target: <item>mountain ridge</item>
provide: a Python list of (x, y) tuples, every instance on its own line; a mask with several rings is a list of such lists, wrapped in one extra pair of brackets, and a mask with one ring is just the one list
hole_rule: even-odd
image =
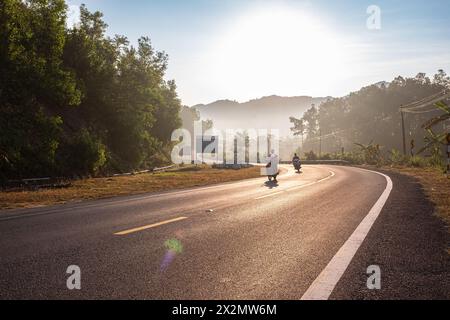
[(229, 129), (279, 129), (281, 134), (285, 136), (290, 134), (290, 129), (291, 125), (289, 120), (290, 116), (299, 117), (314, 104), (319, 105), (333, 97), (291, 96), (287, 97), (275, 95), (270, 95), (240, 103), (234, 100), (224, 99), (215, 101), (208, 104), (198, 104), (191, 107), (199, 111), (200, 116), (202, 120), (211, 119), (215, 128), (220, 130)]

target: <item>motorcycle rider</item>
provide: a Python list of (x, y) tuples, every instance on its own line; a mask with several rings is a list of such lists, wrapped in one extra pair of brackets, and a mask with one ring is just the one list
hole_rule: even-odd
[(270, 154), (268, 158), (268, 163), (266, 166), (266, 171), (270, 181), (272, 177), (274, 180), (274, 182), (277, 182), (277, 177), (279, 173), (278, 166), (279, 162), (279, 158), (277, 154), (276, 155), (275, 150), (272, 149)]
[(301, 166), (301, 164), (300, 159), (296, 153), (295, 152), (294, 158), (293, 156), (292, 162), (295, 168), (298, 172), (300, 172)]

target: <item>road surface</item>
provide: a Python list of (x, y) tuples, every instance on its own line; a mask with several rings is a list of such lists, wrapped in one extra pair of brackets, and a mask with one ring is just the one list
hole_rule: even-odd
[[(387, 192), (390, 179), (379, 174), (357, 168), (334, 166), (305, 166), (302, 174), (296, 174), (289, 165), (288, 172), (279, 177), (279, 185), (265, 183), (264, 178), (166, 193), (134, 196), (24, 210), (5, 211), (0, 213), (0, 299), (280, 299), (301, 299), (307, 293), (324, 293), (318, 281), (332, 280), (329, 299), (349, 299), (450, 298), (450, 262), (444, 246), (449, 237), (441, 222), (432, 215), (433, 208), (425, 199), (417, 185), (403, 177), (393, 177), (393, 192)], [(366, 269), (370, 264), (381, 267), (381, 290), (368, 290)], [(81, 290), (68, 290), (66, 269), (71, 265), (79, 266), (81, 271)], [(378, 211), (368, 225), (366, 217), (378, 207)], [(357, 235), (361, 246), (353, 247)], [(361, 233), (361, 225), (367, 229)]]

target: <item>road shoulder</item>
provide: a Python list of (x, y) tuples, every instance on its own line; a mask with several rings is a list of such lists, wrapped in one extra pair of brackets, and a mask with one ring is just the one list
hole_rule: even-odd
[(46, 188), (35, 190), (14, 190), (0, 191), (0, 215), (11, 209), (21, 209), (45, 207), (62, 204), (76, 203), (82, 201), (105, 199), (109, 199), (117, 197), (152, 194), (162, 192), (177, 191), (191, 188), (209, 186), (257, 178), (261, 177), (259, 167), (242, 168), (238, 170), (230, 169), (215, 169), (208, 166), (202, 166), (194, 167), (182, 167), (172, 171), (156, 173), (148, 173), (129, 176), (84, 179), (71, 181), (68, 187), (52, 189)]
[[(435, 207), (427, 197), (422, 186), (416, 178), (397, 173), (380, 171), (390, 176), (394, 184), (394, 188), (381, 214), (332, 294), (331, 299), (450, 299), (450, 256), (447, 251), (450, 246), (450, 235), (444, 222), (437, 217)], [(381, 270), (381, 290), (368, 290), (367, 285), (368, 276), (367, 268), (372, 265), (378, 265)]]

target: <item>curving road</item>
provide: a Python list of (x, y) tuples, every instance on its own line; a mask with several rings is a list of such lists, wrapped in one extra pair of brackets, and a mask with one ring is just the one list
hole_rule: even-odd
[[(381, 175), (356, 168), (333, 166), (305, 166), (302, 174), (297, 174), (287, 165), (288, 172), (280, 177), (278, 185), (265, 183), (264, 178), (166, 193), (126, 197), (27, 210), (6, 211), (0, 214), (0, 298), (67, 299), (90, 298), (173, 299), (301, 299), (354, 232), (387, 189), (387, 179)], [(349, 267), (345, 266), (343, 278), (332, 291), (337, 292), (336, 298), (365, 298), (351, 290), (363, 290), (344, 283), (353, 281), (350, 272), (358, 263), (362, 266), (353, 273), (364, 273), (366, 267), (382, 260), (370, 261), (371, 254), (360, 249)], [(69, 265), (78, 265), (81, 269), (81, 290), (70, 291), (66, 287), (66, 270)], [(447, 285), (436, 296), (448, 296)], [(388, 256), (390, 248), (381, 248)], [(380, 216), (388, 214), (385, 207)]]

